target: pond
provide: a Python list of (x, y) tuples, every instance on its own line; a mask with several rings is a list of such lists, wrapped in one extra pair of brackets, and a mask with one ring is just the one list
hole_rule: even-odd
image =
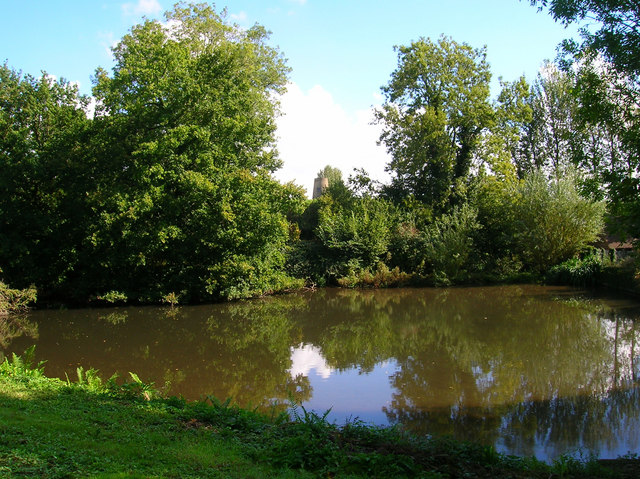
[(20, 352), (35, 343), (37, 359), (46, 359), (46, 375), (75, 378), (75, 367), (96, 368), (107, 378), (115, 372), (124, 377), (131, 371), (169, 393), (195, 399), (211, 395), (221, 399), (232, 398), (239, 406), (286, 407), (292, 400), (338, 423), (356, 419), (375, 424), (397, 424), (416, 433), (443, 434), (493, 445), (502, 452), (551, 460), (562, 454), (593, 453), (605, 459), (640, 450), (640, 360), (638, 353), (640, 303), (629, 299), (597, 297), (567, 287), (515, 286), (438, 289), (409, 289), (362, 291), (330, 289), (225, 304), (167, 308), (150, 307), (51, 311), (35, 311), (24, 317), (0, 321), (0, 347), (4, 354)]

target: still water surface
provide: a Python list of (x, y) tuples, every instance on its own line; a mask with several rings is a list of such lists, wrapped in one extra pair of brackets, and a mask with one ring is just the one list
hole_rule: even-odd
[(350, 418), (377, 424), (397, 424), (419, 433), (444, 434), (494, 445), (499, 451), (549, 460), (578, 451), (611, 458), (628, 452), (640, 453), (640, 358), (638, 354), (640, 303), (628, 299), (596, 298), (572, 289), (535, 286), (357, 291), (331, 289), (229, 304), (171, 308), (156, 307), (32, 312), (27, 317), (0, 325), (0, 350), (7, 354), (36, 344), (37, 359), (47, 359), (45, 371), (49, 376), (74, 377), (76, 367), (97, 368), (105, 377), (134, 371), (145, 381), (166, 387), (167, 392), (195, 400), (209, 394), (222, 399), (230, 397), (243, 406), (287, 405), (291, 396), (307, 408), (323, 413), (330, 408), (329, 420), (341, 423)]

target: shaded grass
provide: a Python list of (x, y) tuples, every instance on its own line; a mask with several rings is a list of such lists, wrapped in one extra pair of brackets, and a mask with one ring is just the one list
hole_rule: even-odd
[(326, 417), (300, 407), (294, 408), (293, 418), (283, 414), (269, 416), (240, 408), (211, 398), (204, 402), (188, 402), (178, 398), (159, 398), (133, 375), (133, 382), (118, 385), (114, 381), (98, 384), (91, 373), (79, 371), (77, 382), (45, 378), (41, 364), (31, 365), (28, 354), (0, 364), (0, 477), (195, 478), (303, 478), (410, 477), (433, 478), (458, 477), (609, 477), (608, 472), (594, 461), (584, 463), (567, 458), (551, 466), (531, 458), (510, 457), (497, 453), (493, 448), (441, 438), (427, 438), (408, 435), (395, 428), (372, 427), (358, 421), (339, 427), (326, 421)]

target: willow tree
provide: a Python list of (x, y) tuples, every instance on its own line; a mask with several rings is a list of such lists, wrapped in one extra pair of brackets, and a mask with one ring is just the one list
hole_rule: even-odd
[(575, 170), (568, 170), (561, 176), (556, 176), (549, 181), (541, 170), (536, 170), (526, 176), (523, 182), (516, 187), (514, 193), (515, 200), (511, 206), (517, 232), (515, 239), (520, 254), (527, 266), (539, 272), (544, 272), (553, 266), (574, 256), (599, 238), (603, 231), (605, 204), (584, 198), (578, 191)]
[(436, 42), (422, 38), (406, 46), (395, 47), (398, 53), (398, 65), (387, 85), (381, 88), (386, 101), (376, 113), (377, 121), (384, 127), (379, 141), (385, 144), (392, 158), (387, 168), (393, 175), (392, 190), (404, 196), (410, 195), (437, 213), (445, 212), (464, 199), (473, 161), (482, 133), (492, 121), (493, 110), (489, 101), (491, 76), (485, 49), (475, 49), (466, 44), (460, 44), (447, 37), (442, 37)]

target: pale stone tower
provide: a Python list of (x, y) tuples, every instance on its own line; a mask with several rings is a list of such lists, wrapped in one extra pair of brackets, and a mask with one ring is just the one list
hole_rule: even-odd
[(324, 190), (328, 187), (329, 183), (328, 182), (328, 178), (315, 178), (314, 183), (312, 199), (315, 199), (321, 196)]

